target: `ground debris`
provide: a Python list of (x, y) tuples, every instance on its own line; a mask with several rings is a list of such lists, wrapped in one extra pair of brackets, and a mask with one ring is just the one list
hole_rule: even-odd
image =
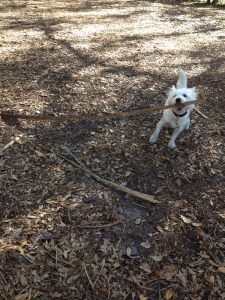
[[(86, 299), (128, 299), (132, 300), (163, 299), (224, 299), (225, 249), (224, 161), (224, 85), (222, 85), (224, 61), (224, 13), (219, 7), (215, 10), (208, 6), (170, 1), (37, 1), (13, 1), (3, 0), (0, 4), (1, 103), (1, 111), (11, 110), (24, 114), (62, 115), (67, 114), (95, 114), (105, 112), (128, 111), (133, 109), (158, 106), (164, 103), (166, 91), (175, 82), (178, 67), (182, 66), (188, 73), (190, 86), (196, 86), (202, 99), (208, 100), (200, 107), (208, 120), (193, 112), (190, 131), (183, 133), (179, 138), (176, 149), (172, 151), (166, 147), (170, 132), (165, 130), (156, 145), (150, 147), (148, 140), (161, 114), (157, 113), (106, 121), (56, 122), (9, 121), (10, 125), (0, 122), (0, 198), (1, 202), (0, 221), (0, 298), (5, 300)], [(161, 203), (154, 206), (103, 186), (52, 153), (38, 149), (30, 144), (27, 139), (38, 145), (44, 145), (54, 152), (76, 157), (85, 166), (103, 178), (153, 196)]]

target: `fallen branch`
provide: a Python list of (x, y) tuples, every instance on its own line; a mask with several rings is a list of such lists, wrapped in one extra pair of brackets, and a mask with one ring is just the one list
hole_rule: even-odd
[[(19, 119), (23, 119), (35, 121), (57, 121), (62, 122), (71, 120), (78, 121), (94, 121), (109, 120), (118, 118), (138, 115), (145, 114), (150, 112), (154, 112), (172, 108), (176, 108), (176, 104), (166, 105), (168, 106), (163, 105), (152, 107), (136, 109), (131, 111), (123, 112), (119, 112), (109, 113), (105, 112), (101, 114), (97, 115), (96, 114), (80, 115), (39, 115), (21, 114), (16, 112), (10, 111), (4, 111), (0, 112), (1, 117), (4, 122), (10, 125), (15, 125), (19, 124)], [(204, 100), (196, 100), (192, 101), (188, 101), (182, 104), (185, 106), (195, 104), (200, 104), (206, 101)]]
[(208, 119), (208, 117), (204, 114), (196, 107), (194, 105), (194, 109), (196, 112), (197, 113), (201, 116), (206, 119)]
[(97, 181), (120, 192), (139, 198), (148, 202), (152, 204), (155, 204), (160, 203), (153, 196), (143, 193), (139, 192), (112, 182), (104, 179), (99, 176), (95, 174), (80, 163), (77, 159), (73, 157), (74, 161), (67, 158), (62, 155), (57, 153), (50, 149), (42, 145), (36, 145), (31, 142), (35, 147), (41, 148), (44, 151), (55, 154), (58, 157), (75, 167), (81, 169), (85, 172), (85, 174), (93, 178)]

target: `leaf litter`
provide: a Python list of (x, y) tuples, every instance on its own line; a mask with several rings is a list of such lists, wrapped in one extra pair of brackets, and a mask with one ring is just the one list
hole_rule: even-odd
[[(31, 299), (143, 299), (190, 299), (224, 299), (225, 240), (224, 235), (224, 135), (221, 125), (224, 121), (224, 87), (221, 83), (224, 54), (222, 43), (224, 18), (221, 9), (214, 10), (209, 7), (182, 3), (177, 3), (175, 11), (173, 1), (163, 2), (132, 1), (118, 2), (111, 1), (83, 2), (58, 1), (50, 2), (23, 1), (1, 1), (0, 7), (1, 45), (1, 110), (10, 109), (25, 113), (62, 114), (74, 113), (78, 114), (121, 111), (163, 104), (166, 89), (174, 83), (177, 68), (182, 64), (187, 70), (191, 85), (197, 86), (202, 98), (211, 100), (200, 108), (213, 121), (209, 121), (193, 113), (191, 131), (180, 136), (177, 150), (171, 152), (165, 147), (169, 134), (165, 131), (156, 146), (149, 146), (148, 139), (160, 115), (155, 113), (145, 117), (133, 117), (114, 121), (50, 123), (23, 122), (9, 126), (1, 121), (0, 182), (1, 186), (0, 293), (2, 299), (26, 300)], [(67, 149), (89, 169), (108, 180), (124, 185), (154, 196), (161, 203), (153, 206), (133, 198), (129, 195), (123, 195), (101, 185), (53, 154), (36, 149), (25, 140), (25, 135), (35, 143), (45, 145), (63, 155), (68, 155)]]

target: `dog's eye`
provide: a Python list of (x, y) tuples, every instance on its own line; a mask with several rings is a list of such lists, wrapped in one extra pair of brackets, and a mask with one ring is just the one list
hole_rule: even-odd
[(188, 96), (186, 94), (182, 94), (184, 95), (182, 96), (186, 98)]

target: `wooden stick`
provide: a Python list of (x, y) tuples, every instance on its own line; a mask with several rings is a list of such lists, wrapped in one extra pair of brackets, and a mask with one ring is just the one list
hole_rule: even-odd
[(104, 179), (94, 173), (88, 169), (83, 165), (73, 156), (73, 160), (74, 159), (76, 163), (75, 163), (60, 155), (58, 156), (60, 157), (68, 162), (73, 165), (73, 164), (77, 167), (81, 168), (84, 172), (93, 178), (97, 181), (102, 183), (107, 186), (111, 187), (119, 191), (135, 197), (140, 198), (151, 203), (155, 203), (153, 204), (159, 203), (158, 201), (154, 199), (154, 196), (153, 196), (136, 191), (135, 191), (131, 189)]
[[(13, 120), (14, 122), (19, 119), (23, 119), (37, 121), (60, 121), (60, 122), (72, 120), (76, 121), (95, 120), (108, 120), (117, 118), (121, 117), (125, 117), (138, 115), (145, 114), (150, 112), (154, 112), (158, 111), (172, 108), (176, 108), (176, 104), (172, 104), (174, 105), (166, 105), (168, 106), (163, 105), (152, 107), (136, 109), (131, 111), (123, 112), (108, 113), (106, 112), (100, 115), (89, 114), (87, 115), (34, 115), (22, 114), (10, 111), (4, 111), (0, 112), (0, 115), (3, 121), (8, 122), (6, 121), (11, 121)], [(195, 104), (199, 104), (203, 102), (205, 102), (205, 100), (195, 100), (193, 101), (188, 101), (183, 104), (185, 106)]]
[(52, 150), (42, 145), (36, 145), (31, 142), (35, 147), (38, 147), (43, 150), (54, 154), (70, 164), (75, 167), (81, 169), (85, 172), (86, 175), (88, 175), (93, 178), (97, 181), (120, 192), (122, 192), (128, 194), (146, 201), (152, 204), (156, 204), (160, 202), (154, 198), (154, 196), (139, 192), (112, 182), (104, 179), (99, 176), (95, 174), (84, 166), (76, 159), (73, 159), (76, 161), (73, 161), (67, 158), (60, 154), (56, 153)]
[(115, 221), (115, 222), (107, 224), (95, 225), (84, 225), (86, 224), (82, 225), (76, 225), (76, 228), (88, 228), (92, 229), (101, 228), (107, 228), (112, 227), (121, 223), (121, 221)]
[(204, 114), (196, 107), (194, 107), (194, 109), (196, 112), (197, 113), (201, 116), (206, 119), (208, 119), (208, 117)]

